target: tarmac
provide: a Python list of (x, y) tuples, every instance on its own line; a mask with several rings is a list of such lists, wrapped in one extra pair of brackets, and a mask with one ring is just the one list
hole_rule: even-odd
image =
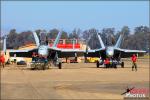
[(67, 63), (63, 63), (62, 68), (63, 69), (57, 69), (59, 68), (53, 66), (46, 70), (31, 70), (25, 66), (12, 65), (8, 65), (4, 68), (1, 68), (1, 99), (19, 99), (17, 100), (24, 99), (123, 99), (125, 95), (120, 95), (124, 92), (125, 92), (127, 87), (144, 88), (150, 89), (149, 88), (149, 59), (139, 59), (137, 63), (138, 67), (138, 71), (132, 71), (131, 67), (132, 65), (131, 61), (126, 59), (125, 64), (125, 68), (120, 67), (116, 69), (112, 68), (107, 69), (105, 68), (96, 68), (96, 64), (94, 63), (73, 63), (69, 64)]

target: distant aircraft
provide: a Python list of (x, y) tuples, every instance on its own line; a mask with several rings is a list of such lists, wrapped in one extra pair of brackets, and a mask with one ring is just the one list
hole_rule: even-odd
[(110, 59), (111, 65), (109, 66), (117, 68), (117, 65), (121, 65), (121, 67), (124, 67), (124, 62), (120, 60), (122, 59), (120, 58), (125, 58), (130, 57), (134, 54), (137, 54), (139, 56), (143, 56), (146, 51), (138, 50), (134, 50), (122, 49), (120, 48), (121, 42), (123, 38), (123, 34), (121, 34), (118, 40), (114, 46), (105, 46), (101, 38), (99, 33), (97, 33), (97, 35), (101, 45), (101, 48), (92, 50), (88, 50), (87, 48), (85, 56), (88, 57), (97, 57), (101, 58), (102, 61), (97, 61), (97, 67), (98, 69), (99, 65), (103, 65), (105, 60), (106, 60), (106, 58)]
[[(36, 45), (37, 47), (32, 49), (22, 50), (9, 50), (10, 56), (12, 56), (16, 55), (16, 57), (32, 57), (33, 52), (38, 53), (38, 55), (45, 57), (45, 56), (50, 60), (56, 61), (57, 66), (58, 64), (59, 69), (61, 69), (62, 65), (61, 59), (60, 58), (70, 57), (74, 57), (83, 56), (84, 54), (84, 50), (74, 49), (63, 49), (57, 48), (57, 45), (61, 36), (62, 32), (60, 30), (56, 38), (52, 47), (51, 48), (48, 44), (48, 41), (47, 41), (44, 43), (40, 43), (40, 41), (35, 31), (34, 33), (33, 31), (33, 35), (35, 39)], [(3, 50), (4, 49), (3, 51), (6, 51), (6, 36), (4, 39), (4, 44), (3, 48), (4, 46)]]

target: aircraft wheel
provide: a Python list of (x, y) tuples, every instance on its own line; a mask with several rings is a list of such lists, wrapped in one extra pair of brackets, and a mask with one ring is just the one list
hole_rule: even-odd
[(63, 68), (62, 67), (62, 63), (60, 61), (58, 65), (59, 69)]
[(108, 68), (110, 67), (110, 64), (105, 64), (105, 67)]
[(45, 65), (42, 66), (43, 68), (44, 71), (46, 66)]
[(96, 64), (97, 68), (99, 68), (99, 61), (97, 61)]
[(50, 67), (49, 63), (47, 66), (47, 69), (51, 68)]
[(39, 65), (36, 65), (36, 69), (41, 70), (43, 69), (43, 66), (41, 64), (37, 64)]
[(124, 68), (124, 62), (122, 62), (121, 65), (122, 68)]
[(111, 68), (113, 66), (110, 64), (108, 64), (108, 68)]
[(31, 70), (35, 70), (35, 68), (31, 68)]
[(118, 65), (114, 64), (114, 68), (117, 68), (117, 66)]

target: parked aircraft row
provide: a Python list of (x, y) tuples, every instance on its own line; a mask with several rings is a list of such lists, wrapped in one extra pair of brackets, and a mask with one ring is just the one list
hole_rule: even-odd
[[(49, 60), (47, 61), (51, 61), (55, 62), (59, 69), (63, 68), (62, 67), (62, 65), (61, 58), (72, 57), (79, 57), (84, 56), (85, 58), (88, 57), (98, 57), (102, 60), (97, 61), (97, 67), (99, 67), (99, 65), (103, 65), (105, 60), (108, 59), (111, 61), (111, 65), (115, 67), (117, 67), (117, 65), (122, 65), (120, 66), (124, 67), (124, 62), (121, 61), (121, 58), (124, 58), (131, 57), (132, 54), (137, 54), (139, 56), (143, 56), (146, 51), (140, 50), (134, 50), (122, 49), (120, 48), (121, 42), (123, 38), (123, 34), (120, 34), (120, 36), (118, 40), (114, 46), (105, 46), (101, 38), (99, 33), (97, 33), (98, 38), (101, 45), (101, 48), (92, 50), (85, 49), (87, 50), (73, 49), (65, 49), (57, 48), (57, 45), (61, 36), (62, 32), (60, 30), (56, 38), (52, 47), (49, 46), (47, 41), (41, 43), (39, 38), (36, 33), (37, 32), (33, 32), (34, 40), (35, 38), (36, 48), (24, 50), (10, 50), (9, 52), (11, 57), (14, 56), (15, 53), (16, 57), (32, 57), (33, 52), (39, 53), (37, 54), (44, 57), (45, 57)], [(6, 52), (6, 38), (5, 36), (4, 41), (3, 51)]]

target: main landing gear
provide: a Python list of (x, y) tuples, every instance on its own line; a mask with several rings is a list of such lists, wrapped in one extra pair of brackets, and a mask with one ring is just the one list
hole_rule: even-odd
[(124, 68), (124, 62), (121, 62), (121, 67)]
[(98, 69), (100, 65), (98, 60), (97, 62), (96, 60), (96, 65)]
[(60, 69), (62, 69), (62, 62), (59, 62), (58, 67)]
[(54, 59), (55, 64), (54, 65), (58, 67), (60, 69), (62, 69), (62, 65), (61, 58), (58, 58), (58, 55), (56, 51), (55, 60)]
[(103, 65), (103, 61), (101, 61), (101, 62), (97, 60), (96, 63), (97, 68), (98, 68), (101, 66), (99, 65)]
[(124, 68), (124, 62), (116, 61), (110, 61), (110, 62), (106, 64), (102, 61), (102, 62), (97, 61), (96, 63), (96, 67), (99, 68), (101, 66), (99, 65), (104, 65), (105, 68), (117, 68), (117, 65), (121, 65), (121, 68)]

